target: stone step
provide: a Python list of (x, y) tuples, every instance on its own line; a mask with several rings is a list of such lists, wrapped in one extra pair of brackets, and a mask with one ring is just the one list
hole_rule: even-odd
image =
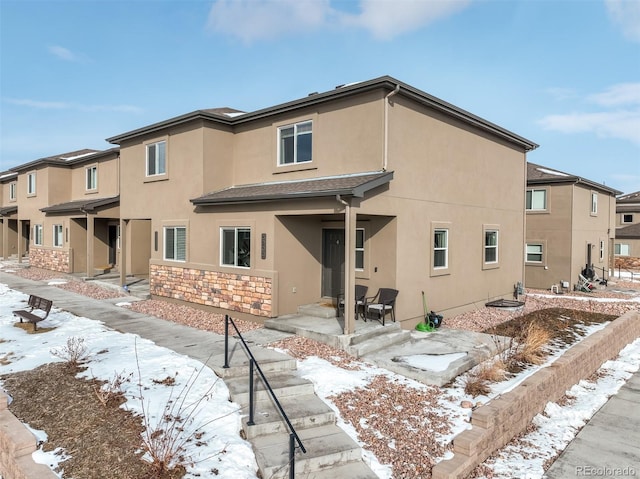
[[(219, 377), (225, 378), (243, 377), (248, 378), (249, 372), (249, 357), (239, 343), (234, 339), (230, 339), (229, 368), (224, 368), (224, 353), (216, 356), (212, 356), (208, 364)], [(296, 360), (290, 356), (270, 349), (262, 348), (251, 348), (252, 352), (265, 375), (270, 374), (295, 371), (297, 366)]]
[(357, 461), (351, 462), (318, 471), (312, 472), (305, 476), (305, 479), (339, 479), (343, 478), (354, 479), (379, 479), (379, 476), (372, 471), (370, 467), (361, 460)]
[(364, 341), (360, 341), (347, 347), (347, 352), (358, 359), (373, 352), (381, 350), (390, 346), (400, 344), (409, 341), (411, 338), (411, 331), (399, 330), (394, 332), (388, 332), (385, 334), (377, 335)]
[[(327, 426), (317, 427), (297, 431), (306, 450), (305, 454), (297, 447), (295, 455), (295, 471), (297, 477), (307, 477), (311, 474), (326, 470), (330, 471), (347, 463), (361, 461), (361, 450), (359, 445), (337, 426), (331, 425)], [(289, 474), (289, 434), (282, 433), (257, 437), (252, 441), (256, 456), (256, 460), (263, 477), (276, 478), (287, 478)], [(331, 477), (344, 477), (334, 475)]]
[(388, 322), (383, 326), (376, 320), (368, 320), (367, 323), (371, 322), (378, 326), (365, 330), (361, 330), (350, 338), (349, 345), (355, 345), (377, 337), (401, 331), (405, 331), (401, 328), (400, 323)]
[[(301, 396), (286, 396), (278, 399), (290, 422), (296, 430), (301, 429), (326, 425), (335, 423), (336, 418), (334, 412), (327, 404), (314, 394)], [(243, 428), (248, 439), (250, 440), (258, 436), (288, 432), (288, 427), (279, 410), (271, 399), (256, 401), (254, 408), (254, 426), (246, 425), (249, 418), (249, 409), (248, 404), (243, 406), (241, 411)]]
[[(308, 395), (314, 394), (314, 386), (312, 382), (308, 380), (292, 374), (278, 374), (266, 376), (275, 395), (278, 399), (289, 396)], [(246, 377), (229, 378), (224, 380), (230, 392), (231, 400), (243, 406), (249, 403), (249, 379), (247, 375)], [(256, 374), (254, 381), (254, 400), (259, 401), (266, 400), (270, 398), (269, 392), (261, 378)]]
[(297, 308), (298, 314), (305, 316), (310, 316), (322, 318), (335, 318), (337, 315), (337, 310), (335, 306), (329, 304), (321, 303), (315, 303), (313, 304), (302, 305)]

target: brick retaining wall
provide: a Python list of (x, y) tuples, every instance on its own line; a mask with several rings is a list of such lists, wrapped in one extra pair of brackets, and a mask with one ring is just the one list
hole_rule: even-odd
[(266, 318), (271, 317), (272, 307), (272, 278), (243, 274), (227, 273), (191, 268), (151, 264), (149, 281), (151, 294), (158, 296), (245, 313)]
[(71, 255), (70, 250), (44, 248), (31, 246), (29, 249), (29, 262), (30, 266), (36, 267), (49, 270), (67, 273), (72, 273), (70, 257)]
[(0, 476), (7, 479), (56, 479), (57, 477), (48, 466), (35, 463), (30, 455), (37, 449), (37, 442), (35, 436), (7, 409), (8, 401), (7, 395), (0, 391)]
[(613, 321), (603, 329), (591, 335), (570, 349), (548, 367), (542, 369), (526, 379), (516, 388), (474, 411), (472, 415), (472, 429), (466, 430), (454, 438), (454, 457), (436, 464), (432, 471), (432, 479), (463, 479), (495, 451), (507, 444), (514, 437), (523, 432), (534, 417), (543, 411), (547, 403), (555, 401), (564, 395), (567, 390), (599, 369), (604, 362), (617, 356), (624, 347), (640, 336), (640, 311), (630, 311)]

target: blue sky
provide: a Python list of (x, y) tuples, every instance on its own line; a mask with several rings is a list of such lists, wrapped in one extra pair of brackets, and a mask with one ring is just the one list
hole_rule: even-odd
[(527, 155), (530, 161), (581, 176), (627, 193), (640, 190), (640, 0), (254, 0), (20, 1), (0, 0), (0, 171), (43, 157), (83, 148), (109, 149), (105, 138), (198, 109), (227, 106), (248, 112), (332, 89), (337, 85), (389, 75), (538, 143), (541, 147)]

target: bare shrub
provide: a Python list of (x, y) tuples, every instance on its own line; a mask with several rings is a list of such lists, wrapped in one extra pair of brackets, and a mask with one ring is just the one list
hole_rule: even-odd
[(464, 381), (464, 392), (474, 397), (481, 395), (487, 395), (490, 391), (489, 387), (486, 380), (482, 379), (475, 375), (471, 373)]
[(124, 399), (124, 393), (122, 389), (124, 384), (130, 382), (133, 372), (127, 375), (123, 372), (119, 373), (115, 372), (113, 378), (107, 381), (100, 387), (94, 386), (93, 388), (96, 396), (102, 405), (106, 407), (110, 405), (110, 404), (119, 403)]
[(491, 362), (487, 362), (482, 364), (479, 368), (476, 374), (477, 378), (483, 380), (487, 382), (498, 382), (503, 381), (506, 377), (506, 368), (502, 358), (498, 358)]
[(69, 337), (65, 346), (64, 346), (50, 350), (50, 353), (54, 356), (64, 361), (72, 368), (77, 368), (84, 363), (88, 361), (89, 355), (87, 346), (85, 344), (84, 338), (74, 337)]
[(531, 322), (524, 331), (520, 339), (518, 347), (513, 357), (515, 361), (526, 364), (532, 364), (537, 365), (543, 363), (547, 355), (546, 351), (546, 347), (552, 337), (549, 331), (535, 322)]

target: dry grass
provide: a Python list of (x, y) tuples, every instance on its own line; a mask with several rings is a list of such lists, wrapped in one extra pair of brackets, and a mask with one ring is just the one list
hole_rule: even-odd
[(490, 392), (490, 388), (488, 382), (486, 380), (474, 375), (469, 375), (464, 382), (464, 392), (469, 395), (475, 398), (476, 396), (486, 395)]
[(524, 329), (521, 335), (517, 340), (518, 344), (514, 354), (511, 358), (515, 362), (520, 363), (536, 365), (543, 363), (547, 355), (547, 347), (551, 338), (551, 332), (536, 322), (531, 322)]

